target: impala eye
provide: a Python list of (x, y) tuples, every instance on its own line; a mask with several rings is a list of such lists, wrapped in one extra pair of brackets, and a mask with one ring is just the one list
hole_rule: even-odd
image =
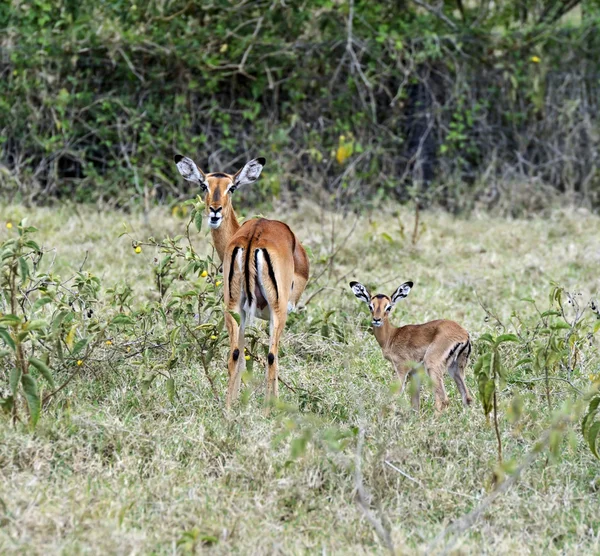
[(373, 304), (369, 304), (369, 309), (372, 311), (374, 311), (374, 307)]
[(392, 309), (392, 305), (388, 305), (385, 310), (387, 312), (388, 312)]

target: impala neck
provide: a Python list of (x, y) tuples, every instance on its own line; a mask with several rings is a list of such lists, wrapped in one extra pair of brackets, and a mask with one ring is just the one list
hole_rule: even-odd
[(397, 329), (397, 328), (390, 324), (389, 319), (385, 318), (381, 327), (373, 327), (374, 335), (382, 349), (386, 348), (393, 334)]
[(234, 210), (231, 208), (228, 212), (226, 217), (224, 217), (220, 226), (216, 229), (211, 229), (212, 238), (214, 246), (217, 251), (219, 257), (222, 263), (223, 261), (225, 250), (229, 242), (233, 236), (241, 227), (238, 221)]

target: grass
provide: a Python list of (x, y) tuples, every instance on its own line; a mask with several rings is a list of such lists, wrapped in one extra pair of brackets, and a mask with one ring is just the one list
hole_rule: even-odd
[[(363, 429), (362, 472), (371, 510), (389, 530), (398, 553), (421, 553), (447, 525), (476, 507), (492, 488), (497, 469), (495, 436), (478, 405), (463, 411), (457, 390), (446, 380), (451, 403), (444, 415), (434, 415), (432, 394), (425, 391), (421, 416), (412, 414), (406, 394), (398, 398), (391, 369), (368, 330), (368, 316), (346, 284), (356, 278), (378, 292), (390, 294), (402, 281), (414, 280), (413, 292), (391, 314), (395, 324), (442, 318), (456, 319), (477, 339), (482, 333), (500, 331), (493, 314), (510, 329), (517, 313), (533, 320), (536, 311), (522, 298), (532, 298), (543, 310), (553, 280), (586, 299), (597, 292), (600, 254), (600, 218), (584, 211), (556, 210), (545, 216), (512, 221), (480, 212), (461, 219), (435, 210), (422, 214), (418, 242), (411, 244), (413, 216), (405, 207), (382, 210), (360, 217), (325, 212), (308, 203), (293, 211), (272, 211), (288, 222), (312, 253), (312, 277), (322, 276), (310, 285), (303, 300), (311, 299), (306, 310), (290, 318), (281, 359), (282, 378), (294, 389), (281, 385), (282, 406), (267, 415), (262, 411), (262, 371), (255, 369), (246, 398), (229, 420), (224, 418), (199, 365), (193, 362), (176, 368), (177, 401), (170, 403), (164, 381), (155, 381), (147, 392), (140, 387), (140, 367), (124, 360), (112, 360), (94, 373), (82, 373), (45, 412), (34, 434), (0, 416), (0, 553), (159, 553), (212, 551), (216, 553), (377, 553), (386, 550), (355, 502), (356, 428)], [(575, 426), (564, 431), (558, 458), (543, 451), (516, 484), (490, 506), (474, 526), (458, 535), (453, 549), (459, 553), (598, 553), (600, 549), (600, 469)], [(54, 271), (66, 277), (82, 266), (102, 279), (103, 289), (126, 282), (133, 286), (138, 306), (157, 298), (152, 276), (155, 252), (147, 246), (136, 256), (128, 236), (117, 237), (124, 228), (135, 239), (181, 234), (186, 224), (163, 209), (153, 209), (146, 227), (140, 215), (112, 212), (98, 213), (86, 207), (40, 208), (2, 207), (5, 220), (16, 222), (26, 215), (46, 249), (55, 248)], [(552, 422), (552, 413), (575, 395), (568, 384), (551, 382), (552, 410), (547, 408), (543, 381), (527, 385), (509, 384), (500, 392), (500, 425), (506, 461), (518, 463)], [(599, 371), (597, 344), (590, 343), (584, 365), (569, 378), (581, 391), (590, 387), (588, 373)], [(225, 344), (212, 364), (221, 396), (225, 392)], [(508, 419), (511, 403), (517, 393), (524, 402), (523, 416), (514, 424)], [(514, 366), (520, 355), (509, 345), (505, 359), (511, 375), (524, 374)], [(196, 234), (193, 242), (200, 251), (210, 252), (208, 236)], [(322, 337), (322, 322), (325, 317), (341, 334)], [(477, 395), (471, 364), (466, 375), (470, 390)], [(0, 387), (4, 388), (7, 369), (0, 369)], [(10, 232), (0, 230), (0, 241)]]

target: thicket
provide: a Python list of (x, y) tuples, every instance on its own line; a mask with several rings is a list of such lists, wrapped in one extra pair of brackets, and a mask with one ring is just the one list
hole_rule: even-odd
[(359, 201), (384, 197), (436, 197), (460, 209), (480, 193), (484, 202), (504, 201), (516, 207), (535, 208), (556, 191), (593, 206), (600, 201), (597, 155), (600, 2), (551, 0), (491, 2), (484, 0), (449, 0), (430, 4), (420, 0), (272, 1), (179, 0), (94, 2), (90, 0), (13, 0), (0, 4), (0, 194), (5, 198), (44, 202), (53, 197), (118, 204), (185, 196), (171, 160), (174, 151), (189, 154), (208, 170), (232, 170), (257, 153), (267, 157), (270, 170), (258, 187), (245, 193), (252, 201), (282, 194), (336, 195), (337, 199)]

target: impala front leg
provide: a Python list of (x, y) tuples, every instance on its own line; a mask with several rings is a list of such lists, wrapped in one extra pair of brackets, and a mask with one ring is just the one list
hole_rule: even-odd
[(228, 310), (225, 313), (225, 322), (229, 337), (230, 349), (228, 360), (228, 388), (226, 402), (227, 410), (238, 397), (240, 386), (242, 373), (245, 366), (244, 351), (244, 339), (245, 315), (242, 310), (240, 314), (240, 326)]
[(393, 362), (393, 365), (401, 385), (400, 396), (404, 391), (409, 380), (410, 382), (409, 392), (411, 390), (411, 404), (414, 410), (418, 412), (420, 408), (420, 379), (418, 375), (415, 371), (411, 370), (410, 366), (403, 363), (398, 363)]

